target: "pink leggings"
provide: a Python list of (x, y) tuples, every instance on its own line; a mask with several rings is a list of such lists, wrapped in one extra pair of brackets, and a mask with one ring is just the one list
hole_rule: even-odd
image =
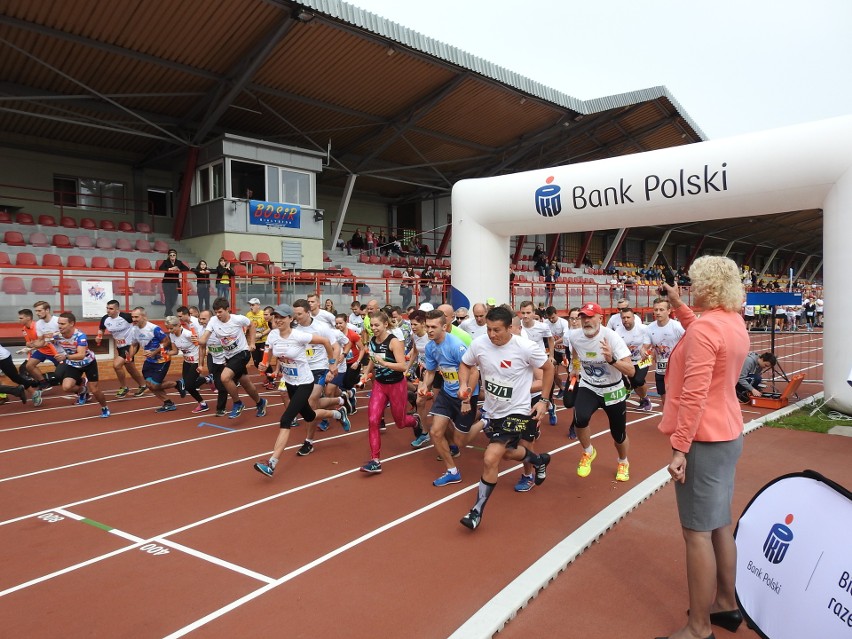
[(413, 428), (418, 423), (413, 416), (406, 414), (407, 396), (407, 383), (404, 378), (398, 382), (389, 384), (378, 382), (373, 383), (368, 409), (369, 431), (369, 441), (371, 452), (371, 458), (378, 460), (380, 455), (381, 445), (380, 422), (386, 406), (389, 401), (393, 418), (398, 428)]

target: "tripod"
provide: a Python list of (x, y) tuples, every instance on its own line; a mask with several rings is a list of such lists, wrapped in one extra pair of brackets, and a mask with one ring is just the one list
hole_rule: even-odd
[[(776, 364), (771, 368), (772, 376), (771, 385), (773, 394), (778, 394), (776, 387), (776, 378), (779, 377), (789, 384), (790, 380), (776, 356)], [(770, 344), (770, 352), (775, 354), (776, 317), (776, 311), (777, 307), (773, 305), (771, 308), (771, 321)], [(798, 399), (798, 394), (796, 393), (796, 399)]]

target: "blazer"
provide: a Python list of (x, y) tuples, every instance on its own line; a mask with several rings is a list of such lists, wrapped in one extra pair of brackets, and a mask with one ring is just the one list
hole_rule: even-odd
[(687, 305), (676, 310), (676, 315), (687, 331), (670, 355), (666, 375), (666, 401), (659, 430), (669, 436), (672, 448), (687, 453), (693, 441), (710, 442), (730, 441), (740, 436), (743, 431), (743, 422), (740, 404), (736, 396), (735, 389), (743, 363), (750, 350), (750, 341), (742, 318), (738, 313), (717, 309), (706, 311), (698, 319)]

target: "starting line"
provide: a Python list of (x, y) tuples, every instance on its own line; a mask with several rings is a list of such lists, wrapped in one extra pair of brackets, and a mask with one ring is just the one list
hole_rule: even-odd
[(198, 428), (205, 426), (213, 427), (227, 431), (235, 431), (236, 429), (234, 428), (223, 426), (208, 422), (200, 422), (197, 426)]

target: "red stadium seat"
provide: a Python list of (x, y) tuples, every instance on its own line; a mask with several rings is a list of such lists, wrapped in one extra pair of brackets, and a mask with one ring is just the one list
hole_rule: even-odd
[(57, 225), (56, 219), (51, 215), (39, 215), (38, 220), (38, 224), (42, 226), (51, 227), (56, 227)]
[(136, 280), (133, 284), (133, 290), (135, 294), (148, 296), (154, 294), (153, 288), (151, 284), (148, 280)]
[(82, 218), (80, 221), (80, 228), (88, 230), (97, 230), (97, 224), (94, 219), (90, 218)]
[(95, 249), (93, 241), (91, 237), (86, 235), (81, 235), (74, 238), (74, 243), (77, 248), (82, 249)]
[(245, 263), (252, 262), (254, 261), (254, 256), (252, 252), (246, 251), (240, 251), (237, 261)]
[(49, 239), (45, 234), (40, 232), (36, 232), (31, 234), (29, 240), (30, 245), (36, 247), (45, 247), (49, 246)]
[(0, 266), (6, 266), (11, 265), (11, 263), (8, 254), (5, 252), (0, 252)]
[(242, 276), (244, 277), (248, 275), (248, 271), (244, 264), (236, 263), (238, 264), (231, 264), (236, 276)]
[(396, 278), (400, 278), (402, 277), (402, 273), (401, 270), (397, 269), (393, 271), (392, 276), (392, 277)]
[(133, 246), (130, 241), (125, 238), (117, 238), (115, 245), (115, 250), (127, 253), (134, 251)]
[(270, 269), (270, 273), (273, 275), (277, 276), (282, 274), (282, 269), (283, 268), (273, 265), (269, 267)]
[(353, 277), (353, 273), (349, 267), (344, 267), (341, 272), (341, 275), (345, 277)]
[(328, 263), (332, 262), (332, 261), (328, 254), (324, 252), (323, 255), (323, 261), (324, 263)]
[(376, 255), (372, 255), (369, 259), (370, 264), (379, 264), (380, 262), (380, 257)]
[(252, 263), (251, 268), (251, 273), (253, 276), (258, 275), (268, 275), (268, 271), (264, 265), (257, 263)]
[(152, 232), (151, 228), (147, 223), (139, 222), (140, 223), (136, 223), (136, 231), (140, 233), (150, 233)]
[(123, 296), (132, 293), (132, 288), (131, 290), (122, 278), (121, 280), (113, 280), (113, 291), (116, 296)]
[(110, 269), (109, 261), (106, 257), (100, 256), (92, 257), (91, 264), (91, 268), (106, 269)]
[(100, 229), (106, 231), (115, 231), (116, 229), (115, 225), (113, 221), (108, 219), (104, 219), (100, 221)]
[(165, 241), (160, 239), (156, 239), (153, 245), (154, 252), (163, 253), (167, 253), (170, 248), (169, 244)]
[(58, 287), (59, 292), (65, 295), (80, 295), (82, 292), (78, 280), (75, 278), (64, 278), (60, 283)]
[(238, 261), (235, 253), (231, 250), (226, 249), (222, 251), (221, 256), (223, 258), (228, 262), (234, 263)]
[(134, 229), (131, 223), (126, 221), (122, 221), (118, 223), (117, 230), (124, 233), (133, 233)]
[(66, 261), (66, 266), (70, 268), (87, 268), (87, 265), (85, 257), (77, 255), (69, 255)]
[(114, 259), (113, 268), (116, 269), (128, 269), (128, 270), (132, 268), (131, 264), (128, 258), (124, 257), (118, 257)]
[(74, 229), (78, 228), (78, 224), (74, 218), (69, 216), (63, 216), (60, 220), (60, 226), (66, 228), (70, 228)]
[(154, 270), (152, 265), (149, 259), (145, 258), (137, 258), (135, 261), (134, 270)]
[(6, 294), (15, 295), (23, 295), (28, 294), (22, 278), (13, 276), (11, 277), (4, 277), (2, 281), (2, 292)]
[(63, 234), (55, 234), (52, 239), (52, 243), (54, 247), (61, 248), (73, 248), (73, 247), (68, 236)]
[(152, 246), (148, 240), (144, 239), (137, 239), (135, 244), (135, 248), (137, 251), (149, 253), (153, 252)]
[(46, 254), (42, 256), (42, 260), (41, 265), (44, 267), (62, 267), (62, 260), (60, 256), (53, 254)]
[(383, 269), (381, 277), (384, 278), (390, 278), (394, 275), (392, 275), (392, 271), (389, 269)]
[(258, 252), (255, 257), (255, 261), (262, 264), (267, 265), (271, 265), (272, 261), (268, 253)]
[(4, 210), (0, 210), (0, 223), (10, 223), (12, 222), (12, 218), (10, 214), (6, 211)]
[(98, 249), (108, 251), (113, 250), (113, 243), (111, 239), (104, 237), (98, 237), (95, 243), (95, 247)]
[(361, 253), (358, 260), (361, 264), (362, 263), (366, 264), (370, 262), (370, 256), (366, 255), (365, 253)]
[(12, 246), (27, 246), (23, 236), (20, 232), (16, 231), (7, 231), (4, 235), (4, 241), (7, 245)]
[(22, 212), (18, 212), (15, 216), (15, 223), (22, 225), (34, 225), (35, 221), (32, 215), (28, 213)]
[(31, 292), (41, 295), (53, 295), (56, 291), (53, 284), (53, 280), (51, 278), (43, 277), (34, 277), (31, 283)]
[(37, 266), (38, 264), (36, 257), (33, 253), (24, 252), (16, 254), (15, 266)]

